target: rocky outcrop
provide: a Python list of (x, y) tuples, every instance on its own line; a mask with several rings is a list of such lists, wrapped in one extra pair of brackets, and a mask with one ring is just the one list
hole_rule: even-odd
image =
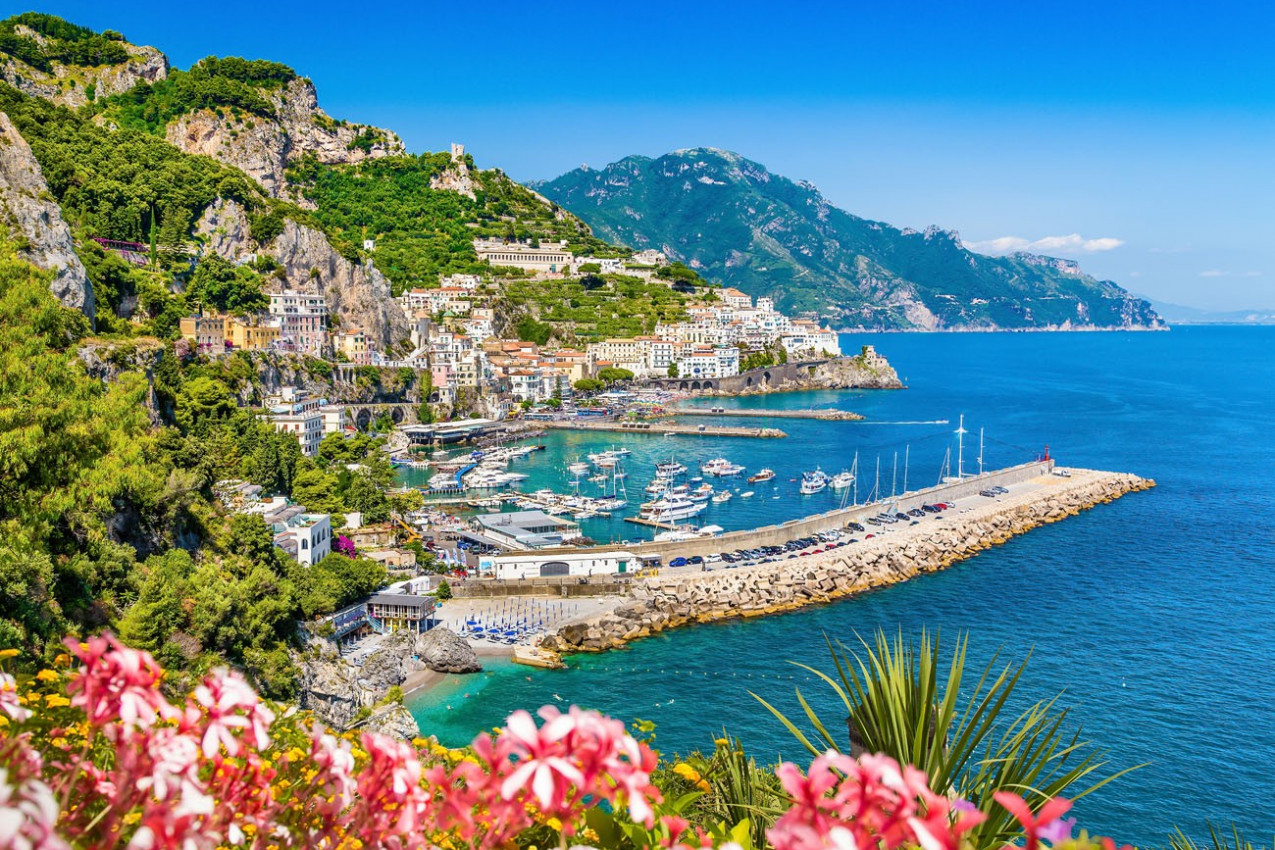
[[(124, 44), (131, 58), (121, 64), (91, 67), (55, 64), (49, 72), (42, 71), (6, 54), (0, 54), (0, 79), (28, 95), (40, 97), (75, 109), (89, 102), (89, 91), (99, 98), (126, 92), (140, 82), (154, 83), (167, 77), (169, 69), (167, 57), (155, 47)], [(39, 35), (24, 27), (18, 27), (18, 34), (39, 40)]]
[(75, 252), (69, 227), (64, 220), (30, 147), (6, 114), (0, 112), (0, 219), (9, 237), (17, 242), (21, 256), (40, 268), (54, 272), (51, 290), (65, 306), (81, 310), (92, 320), (95, 308), (93, 290), (82, 263)]
[(863, 346), (859, 355), (804, 362), (793, 362), (748, 370), (733, 376), (702, 381), (685, 378), (662, 378), (651, 380), (648, 384), (668, 389), (713, 396), (749, 395), (820, 389), (902, 389), (903, 385), (894, 369), (885, 358), (877, 354), (873, 346)]
[(454, 673), (470, 673), (482, 671), (482, 667), (475, 652), (466, 641), (450, 629), (439, 626), (418, 636), (415, 645), (416, 654), (424, 665), (435, 672)]
[(420, 736), (420, 729), (414, 717), (402, 703), (393, 702), (374, 710), (360, 728), (364, 731), (387, 735), (403, 740), (411, 740)]
[(403, 684), (409, 674), (423, 668), (413, 657), (415, 635), (408, 633), (388, 635), (360, 666), (355, 667), (321, 641), (312, 643), (300, 661), (301, 679), (300, 707), (311, 711), (324, 723), (337, 729), (346, 729), (364, 720), (375, 729), (408, 738), (418, 735), (415, 722), (404, 708), (396, 702), (383, 702), (392, 688)]
[(243, 115), (238, 117), (207, 110), (192, 112), (172, 122), (166, 129), (166, 140), (188, 153), (207, 155), (245, 172), (274, 197), (288, 197), (284, 172), (289, 162), (309, 153), (325, 164), (351, 164), (367, 159), (404, 153), (404, 146), (396, 134), (384, 129), (335, 121), (319, 108), (314, 84), (306, 78), (296, 78), (278, 89), (261, 91), (271, 104), (275, 116)]
[(748, 568), (652, 578), (635, 585), (632, 599), (605, 614), (563, 627), (543, 642), (544, 647), (561, 652), (601, 651), (622, 646), (626, 642), (682, 625), (778, 613), (827, 602), (865, 590), (903, 581), (922, 573), (936, 571), (1039, 526), (1058, 521), (1093, 506), (1154, 486), (1154, 482), (1128, 474), (1085, 472), (1068, 482), (983, 507), (931, 525), (905, 528), (899, 534), (862, 541), (823, 554)]
[(106, 384), (115, 383), (123, 374), (130, 373), (143, 375), (147, 382), (147, 390), (144, 402), (153, 425), (159, 426), (173, 411), (161, 411), (158, 397), (155, 391), (155, 371), (162, 358), (167, 355), (164, 343), (152, 338), (138, 338), (125, 341), (114, 340), (108, 341), (94, 339), (83, 342), (77, 349), (77, 356), (88, 374)]
[(463, 145), (453, 143), (451, 147), (451, 159), (448, 167), (430, 179), (430, 188), (436, 190), (451, 191), (467, 197), (473, 201), (476, 197), (475, 188), (468, 162), (466, 158)]
[(368, 261), (355, 263), (338, 253), (322, 232), (287, 219), (282, 232), (266, 245), (260, 245), (252, 238), (246, 210), (235, 201), (220, 200), (208, 208), (196, 225), (196, 234), (205, 240), (209, 250), (233, 261), (258, 253), (271, 256), (281, 264), (286, 288), (325, 295), (330, 312), (337, 317), (341, 331), (362, 328), (378, 347), (384, 349), (406, 338), (409, 333), (405, 314), (393, 299), (389, 280)]

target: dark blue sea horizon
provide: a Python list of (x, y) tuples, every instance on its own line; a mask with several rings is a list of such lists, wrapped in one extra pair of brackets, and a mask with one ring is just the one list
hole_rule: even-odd
[[(622, 652), (573, 658), (567, 672), (533, 672), (500, 664), (409, 700), (423, 731), (459, 745), (519, 707), (575, 703), (622, 717), (657, 722), (657, 746), (667, 754), (709, 747), (723, 729), (740, 738), (759, 761), (808, 758), (787, 732), (749, 693), (797, 713), (794, 686), (839, 725), (836, 698), (787, 660), (830, 669), (824, 636), (852, 642), (878, 628), (913, 635), (940, 630), (947, 648), (967, 633), (972, 666), (1031, 657), (1021, 689), (1032, 700), (1058, 695), (1086, 740), (1107, 751), (1111, 770), (1150, 763), (1077, 803), (1081, 826), (1126, 842), (1161, 847), (1174, 827), (1205, 836), (1207, 822), (1238, 826), (1259, 842), (1275, 832), (1275, 822), (1259, 802), (1275, 750), (1275, 674), (1268, 634), (1275, 614), (1273, 487), (1275, 480), (1275, 328), (1187, 327), (1163, 333), (846, 334), (841, 339), (848, 352), (868, 342), (889, 358), (910, 389), (893, 392), (802, 393), (713, 403), (757, 407), (839, 406), (866, 414), (867, 424), (782, 420), (786, 441), (676, 441), (688, 462), (724, 453), (751, 469), (774, 465), (781, 480), (772, 497), (731, 501), (740, 513), (721, 516), (729, 529), (833, 507), (798, 500), (787, 481), (804, 468), (841, 469), (859, 452), (861, 477), (870, 489), (878, 456), (889, 487), (895, 453), (908, 452), (910, 487), (933, 483), (960, 413), (967, 417), (966, 470), (976, 461), (978, 428), (986, 429), (985, 460), (992, 468), (1026, 460), (1046, 445), (1061, 464), (1132, 472), (1155, 479), (1159, 486), (1032, 532), (945, 571), (824, 607), (762, 620), (683, 629), (635, 643)], [(550, 455), (608, 445), (611, 439), (549, 434)], [(636, 465), (669, 450), (652, 437), (631, 439)], [(557, 485), (562, 459), (543, 460), (531, 483)], [(596, 538), (634, 536), (632, 528), (609, 524), (588, 529)], [(633, 494), (649, 477), (634, 471)]]

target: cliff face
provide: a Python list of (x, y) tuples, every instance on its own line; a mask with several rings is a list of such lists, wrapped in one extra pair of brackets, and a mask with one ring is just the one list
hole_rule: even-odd
[(50, 289), (66, 306), (81, 310), (92, 320), (95, 308), (93, 290), (83, 265), (74, 250), (71, 234), (30, 147), (6, 114), (0, 111), (0, 221), (10, 236), (18, 242), (20, 255), (38, 267), (56, 273)]
[(394, 132), (377, 128), (336, 122), (318, 107), (316, 91), (310, 79), (296, 78), (280, 89), (264, 92), (274, 108), (275, 118), (269, 119), (254, 115), (224, 117), (211, 110), (200, 110), (178, 118), (167, 127), (166, 137), (169, 142), (188, 153), (210, 156), (243, 171), (259, 183), (273, 197), (287, 196), (284, 172), (289, 162), (309, 152), (323, 164), (348, 164), (405, 152), (403, 143)]
[(333, 314), (339, 318), (339, 330), (362, 328), (381, 349), (395, 344), (408, 336), (407, 318), (392, 297), (390, 281), (370, 263), (354, 264), (337, 252), (321, 232), (288, 219), (280, 234), (268, 244), (260, 245), (252, 239), (246, 214), (242, 206), (233, 201), (221, 201), (208, 208), (196, 226), (196, 234), (206, 238), (209, 249), (233, 262), (253, 253), (265, 253), (282, 264), (287, 288), (324, 295)]
[[(91, 85), (96, 97), (105, 97), (126, 92), (139, 82), (153, 83), (166, 77), (170, 68), (166, 55), (154, 47), (123, 44), (130, 57), (127, 61), (119, 64), (90, 67), (56, 64), (47, 72), (35, 68), (8, 54), (0, 54), (0, 78), (26, 94), (44, 98), (72, 108), (77, 108), (89, 102), (87, 90)], [(38, 41), (44, 41), (43, 37), (26, 27), (17, 27), (17, 34)]]

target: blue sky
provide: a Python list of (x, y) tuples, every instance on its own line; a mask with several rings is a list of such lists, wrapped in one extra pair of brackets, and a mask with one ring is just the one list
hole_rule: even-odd
[(548, 178), (585, 163), (598, 167), (632, 153), (651, 155), (700, 144), (734, 150), (788, 177), (813, 181), (832, 202), (856, 214), (918, 228), (932, 223), (959, 231), (966, 242), (988, 252), (1023, 246), (1080, 260), (1088, 271), (1151, 297), (1211, 309), (1275, 306), (1275, 10), (1263, 3), (718, 3), (443, 3), (255, 2), (110, 4), (68, 0), (36, 7), (99, 29), (118, 28), (133, 41), (158, 46), (181, 68), (210, 53), (282, 60), (316, 81), (322, 106), (334, 116), (391, 127), (417, 152), (463, 141), (481, 166), (499, 166), (517, 179)]

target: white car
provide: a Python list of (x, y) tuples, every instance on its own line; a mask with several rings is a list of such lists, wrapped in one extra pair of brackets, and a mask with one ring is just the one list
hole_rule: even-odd
[(706, 563), (716, 563), (722, 561), (721, 555), (716, 553), (712, 553), (714, 554), (706, 555), (704, 559)]

